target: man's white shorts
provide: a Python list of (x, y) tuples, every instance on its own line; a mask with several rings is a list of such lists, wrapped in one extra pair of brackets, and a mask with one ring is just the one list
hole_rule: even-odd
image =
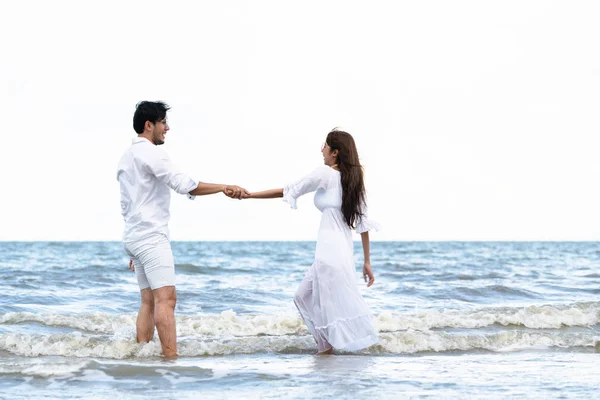
[(167, 286), (175, 286), (174, 261), (170, 242), (167, 236), (162, 233), (157, 233), (146, 238), (132, 242), (124, 242), (125, 251), (133, 261), (140, 290), (151, 288), (152, 290)]

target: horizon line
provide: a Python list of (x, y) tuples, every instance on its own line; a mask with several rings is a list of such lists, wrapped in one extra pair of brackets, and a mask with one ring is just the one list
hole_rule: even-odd
[[(598, 242), (598, 239), (388, 239), (378, 240), (370, 239), (370, 242), (391, 243), (437, 242), (438, 243), (451, 242), (458, 243), (475, 242), (488, 243), (492, 242), (505, 243), (533, 242), (542, 243), (577, 243), (575, 242), (587, 243)], [(316, 239), (221, 239), (176, 239), (169, 242), (202, 242), (211, 243), (234, 242), (254, 242), (258, 243), (263, 242), (316, 242)], [(116, 243), (122, 243), (122, 240), (82, 239), (16, 239), (14, 240), (0, 239), (0, 243), (56, 243), (60, 242), (69, 243), (101, 242)], [(357, 239), (352, 241), (360, 243), (362, 239)]]

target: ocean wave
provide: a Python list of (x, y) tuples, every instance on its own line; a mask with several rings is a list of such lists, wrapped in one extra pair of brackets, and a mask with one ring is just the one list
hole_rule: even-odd
[(135, 326), (136, 314), (132, 313), (128, 314), (110, 314), (106, 313), (78, 314), (44, 313), (18, 312), (10, 312), (6, 313), (0, 313), (0, 324), (9, 324), (38, 323), (46, 326), (65, 327), (95, 333), (114, 333), (120, 331), (126, 326)]
[[(568, 349), (598, 347), (598, 336), (592, 332), (577, 333), (563, 332), (537, 332), (507, 331), (482, 334), (478, 332), (456, 333), (411, 330), (404, 332), (381, 333), (379, 344), (357, 353), (373, 355), (457, 352), (485, 351), (504, 352), (537, 349), (559, 348)], [(13, 333), (0, 335), (0, 350), (16, 355), (28, 357), (51, 356), (59, 356), (83, 358), (106, 358), (113, 359), (152, 358), (161, 356), (160, 344), (156, 338), (151, 343), (137, 344), (133, 338), (121, 339), (109, 336), (87, 336), (76, 332), (67, 334), (59, 334), (47, 336), (35, 334), (17, 334)], [(178, 354), (183, 357), (194, 357), (245, 354), (273, 353), (278, 354), (315, 353), (316, 347), (311, 336), (259, 336), (210, 339), (199, 337), (189, 337), (179, 341)], [(57, 374), (67, 374), (74, 371), (66, 364), (61, 371), (57, 370)]]
[[(161, 353), (161, 347), (157, 337), (149, 343), (138, 344), (133, 337), (126, 339), (105, 335), (97, 335), (93, 336), (75, 333), (49, 335), (9, 333), (0, 335), (0, 350), (16, 355), (28, 357), (51, 356), (60, 356), (84, 358), (98, 358), (121, 359), (159, 357)], [(189, 357), (240, 354), (271, 353), (294, 353), (311, 352), (314, 346), (314, 342), (311, 336), (283, 336), (277, 337), (253, 336), (224, 339), (189, 338), (178, 341), (178, 351), (180, 356)]]
[(505, 352), (534, 349), (562, 348), (567, 349), (596, 347), (598, 342), (598, 336), (594, 333), (538, 332), (506, 331), (487, 334), (452, 334), (444, 332), (426, 331), (409, 331), (381, 335), (380, 342), (374, 349), (383, 353), (402, 354), (411, 354), (425, 352), (457, 352), (482, 351)]
[(380, 331), (394, 331), (412, 329), (424, 330), (450, 328), (474, 329), (496, 325), (509, 326), (513, 325), (534, 329), (558, 329), (562, 327), (587, 327), (596, 325), (600, 323), (600, 302), (590, 302), (586, 303), (576, 303), (568, 305), (548, 305), (521, 307), (510, 307), (488, 308), (469, 311), (447, 310), (429, 310), (408, 314), (403, 314), (392, 312), (383, 312), (379, 314), (377, 320)]
[(540, 297), (540, 294), (533, 291), (521, 288), (508, 287), (503, 285), (490, 285), (482, 288), (460, 287), (455, 289), (457, 295), (465, 295), (465, 299), (482, 298), (486, 298), (495, 295), (499, 295), (503, 298), (524, 298), (531, 299)]
[(57, 359), (51, 361), (34, 358), (14, 359), (13, 361), (0, 363), (0, 375), (21, 375), (45, 378), (61, 378), (70, 377), (88, 367), (92, 362), (85, 360), (73, 362), (73, 360)]
[[(426, 330), (452, 328), (457, 329), (474, 329), (495, 326), (513, 326), (534, 329), (558, 329), (564, 327), (590, 327), (600, 324), (600, 301), (562, 305), (546, 305), (522, 307), (494, 307), (471, 310), (427, 310), (404, 313), (384, 311), (375, 316), (375, 322), (379, 332), (392, 332), (410, 330)], [(230, 310), (216, 314), (176, 315), (178, 334), (182, 336), (226, 337), (231, 336), (266, 336), (299, 335), (308, 334), (305, 325), (297, 313), (285, 313), (270, 315), (238, 314)], [(28, 323), (37, 323), (51, 327), (64, 327), (85, 332), (101, 334), (127, 334), (135, 329), (136, 313), (120, 314), (103, 313), (79, 314), (53, 313), (9, 312), (0, 314), (0, 326)]]

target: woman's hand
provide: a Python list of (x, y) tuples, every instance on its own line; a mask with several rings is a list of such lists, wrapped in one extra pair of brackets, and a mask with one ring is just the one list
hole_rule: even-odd
[(250, 194), (247, 190), (236, 185), (227, 185), (222, 190), (224, 194), (228, 197), (236, 199), (242, 199), (247, 198)]
[(363, 276), (366, 283), (367, 281), (367, 287), (369, 287), (373, 284), (375, 280), (374, 277), (370, 263), (364, 263), (363, 270)]

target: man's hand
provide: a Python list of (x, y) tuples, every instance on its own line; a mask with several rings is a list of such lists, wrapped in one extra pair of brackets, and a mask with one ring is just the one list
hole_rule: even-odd
[(240, 200), (248, 197), (251, 194), (247, 190), (236, 185), (227, 185), (223, 191), (223, 193), (227, 196), (231, 198), (240, 199)]
[[(367, 282), (367, 287), (370, 287), (374, 282), (375, 281), (371, 266), (369, 263), (365, 263), (363, 267), (363, 275), (365, 282)], [(368, 281), (367, 281), (367, 277), (368, 277)]]
[(129, 264), (129, 269), (134, 272), (135, 271), (135, 267), (134, 267), (132, 259), (130, 259)]

